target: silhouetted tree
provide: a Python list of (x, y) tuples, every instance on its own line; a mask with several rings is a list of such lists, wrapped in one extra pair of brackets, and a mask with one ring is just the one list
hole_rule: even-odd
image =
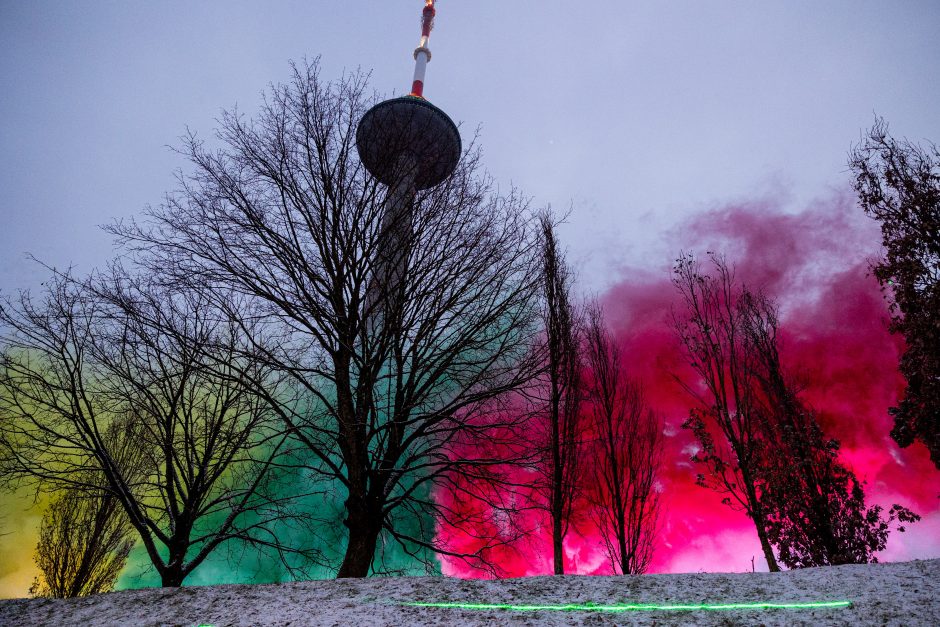
[[(708, 472), (697, 475), (697, 483), (726, 495), (723, 499), (724, 504), (744, 510), (754, 523), (765, 559), (771, 572), (779, 570), (767, 530), (767, 514), (760, 497), (765, 488), (761, 465), (765, 455), (764, 416), (758, 398), (754, 356), (747, 344), (746, 322), (740, 304), (740, 288), (735, 284), (734, 273), (721, 256), (711, 254), (714, 275), (704, 274), (692, 255), (684, 255), (678, 259), (674, 268), (673, 282), (681, 295), (684, 311), (674, 313), (674, 325), (698, 380), (678, 382), (698, 401), (683, 427), (692, 430), (702, 449), (693, 456), (693, 461), (704, 465)], [(712, 429), (717, 429), (720, 437), (713, 437)]]
[(40, 539), (36, 549), (35, 560), (42, 574), (34, 580), (29, 592), (33, 596), (65, 598), (97, 594), (111, 590), (126, 561), (134, 542), (134, 530), (126, 521), (116, 499), (110, 495), (85, 496), (72, 492), (67, 492), (53, 500), (43, 517), (40, 528)]
[[(282, 437), (265, 402), (247, 392), (246, 379), (265, 379), (268, 372), (237, 349), (242, 332), (198, 294), (176, 290), (168, 292), (143, 280), (131, 278), (115, 268), (115, 273), (81, 283), (59, 273), (48, 280), (45, 298), (38, 304), (26, 293), (0, 308), (0, 325), (5, 329), (0, 367), (0, 466), (6, 481), (29, 480), (41, 489), (95, 495), (106, 494), (118, 504), (139, 537), (164, 586), (178, 586), (219, 545), (232, 539), (250, 540), (264, 546), (279, 546), (266, 532), (264, 524), (276, 511), (262, 494)], [(130, 441), (107, 437), (118, 423), (131, 430)], [(126, 445), (134, 445), (140, 465), (118, 450)]]
[(881, 224), (885, 256), (873, 266), (874, 274), (889, 297), (892, 316), (891, 331), (903, 335), (906, 345), (899, 367), (907, 382), (907, 388), (899, 404), (890, 410), (896, 421), (890, 435), (904, 448), (918, 439), (928, 447), (932, 461), (940, 470), (940, 150), (933, 144), (923, 147), (906, 140), (899, 141), (889, 135), (887, 124), (879, 118), (850, 156), (850, 164), (856, 176), (855, 186), (862, 209)]
[(866, 507), (864, 492), (854, 473), (838, 461), (839, 441), (824, 435), (815, 414), (798, 396), (798, 386), (786, 377), (780, 361), (778, 342), (778, 316), (775, 304), (765, 295), (742, 288), (738, 307), (743, 323), (746, 350), (753, 356), (752, 365), (758, 392), (758, 402), (763, 415), (764, 458), (761, 465), (762, 491), (759, 497), (765, 513), (768, 538), (777, 551), (779, 560), (790, 568), (858, 563), (877, 561), (873, 554), (885, 548), (891, 522), (897, 519), (903, 523), (916, 521), (920, 518), (908, 509), (894, 504), (886, 520), (881, 517), (881, 506)]
[[(311, 481), (326, 482), (344, 501), (347, 540), (339, 577), (363, 577), (370, 573), (380, 536), (414, 553), (416, 547), (447, 551), (434, 541), (433, 522), (420, 533), (410, 532), (395, 520), (449, 515), (432, 497), (433, 488), (446, 489), (450, 477), (492, 463), (481, 456), (487, 447), (464, 447), (468, 438), (486, 439), (493, 432), (492, 407), (503, 395), (529, 382), (538, 365), (529, 350), (537, 331), (536, 300), (538, 294), (537, 243), (524, 200), (514, 193), (499, 195), (479, 172), (476, 152), (468, 150), (454, 174), (438, 186), (418, 193), (409, 209), (389, 217), (387, 198), (402, 191), (379, 183), (362, 166), (355, 149), (357, 124), (369, 104), (364, 76), (357, 74), (332, 83), (320, 80), (316, 63), (296, 68), (291, 83), (274, 87), (254, 121), (226, 113), (218, 133), (218, 150), (210, 151), (191, 135), (182, 150), (193, 168), (162, 207), (149, 209), (147, 223), (117, 225), (111, 230), (167, 285), (186, 285), (214, 299), (220, 289), (237, 294), (243, 305), (228, 312), (243, 323), (253, 350), (268, 367), (288, 378), (296, 403), (283, 403), (284, 386), (272, 387), (260, 380), (254, 391), (270, 402), (293, 437), (309, 451)], [(385, 218), (406, 220), (408, 224), (388, 225)]]
[(659, 495), (656, 489), (656, 481), (662, 465), (663, 447), (663, 420), (647, 404), (640, 384), (628, 379), (622, 365), (623, 354), (607, 330), (600, 307), (595, 305), (589, 310), (585, 345), (588, 370), (585, 401), (589, 405), (592, 422), (591, 428), (595, 449), (591, 465), (592, 486), (589, 490), (593, 507), (592, 513), (604, 540), (608, 556), (616, 574), (641, 574), (646, 572), (652, 558), (659, 512)]
[(581, 374), (580, 343), (577, 314), (571, 300), (572, 275), (558, 244), (553, 218), (547, 210), (539, 216), (541, 235), (541, 257), (542, 317), (545, 335), (545, 357), (547, 361), (544, 380), (537, 389), (538, 402), (542, 405), (537, 414), (547, 422), (547, 439), (542, 467), (545, 476), (543, 488), (552, 526), (553, 574), (564, 574), (563, 541), (570, 528), (573, 506), (582, 478), (580, 454), (581, 434), (579, 419), (581, 395)]
[[(56, 496), (43, 516), (35, 558), (41, 573), (30, 589), (30, 595), (63, 598), (91, 595), (111, 590), (126, 561), (134, 542), (135, 533), (118, 499), (103, 486), (98, 489), (68, 490)], [(118, 464), (132, 474), (135, 468), (142, 472), (142, 451), (135, 437), (133, 426), (126, 421), (118, 421), (110, 424), (104, 437), (111, 453), (119, 460)], [(90, 476), (82, 480), (82, 484), (104, 486), (108, 483), (100, 471), (92, 469), (86, 471)]]

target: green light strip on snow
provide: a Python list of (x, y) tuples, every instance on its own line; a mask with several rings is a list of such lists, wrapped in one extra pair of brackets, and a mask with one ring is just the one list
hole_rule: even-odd
[(620, 604), (606, 605), (589, 603), (581, 604), (547, 605), (498, 604), (476, 603), (454, 603), (450, 602), (438, 603), (405, 602), (400, 605), (416, 607), (439, 608), (449, 608), (475, 610), (547, 611), (588, 611), (611, 612), (646, 611), (747, 610), (796, 609), (844, 608), (852, 606), (850, 601), (826, 601), (824, 602), (775, 603), (770, 602), (709, 604)]

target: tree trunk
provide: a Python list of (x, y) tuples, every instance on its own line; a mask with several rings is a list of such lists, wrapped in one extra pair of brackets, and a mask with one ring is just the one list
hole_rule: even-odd
[(762, 508), (757, 498), (756, 492), (753, 487), (753, 482), (747, 473), (742, 473), (747, 484), (747, 495), (749, 503), (750, 515), (755, 525), (761, 546), (763, 552), (770, 572), (779, 572), (780, 570), (771, 546), (767, 536), (763, 515)]
[(555, 488), (557, 500), (553, 506), (552, 516), (553, 530), (553, 555), (554, 569), (553, 571), (555, 575), (564, 575), (563, 550), (563, 516), (560, 485)]
[[(185, 578), (191, 571), (184, 572), (185, 557), (188, 550), (188, 543), (184, 543), (178, 536), (170, 539), (168, 546), (169, 553), (167, 562), (159, 571), (161, 578), (161, 585), (164, 587), (181, 587)], [(186, 525), (186, 521), (179, 521), (179, 525)]]
[(617, 534), (618, 546), (620, 553), (620, 559), (621, 575), (629, 574), (629, 559), (627, 547), (626, 528), (626, 522), (624, 510), (621, 500), (618, 496), (616, 499), (617, 515)]
[(559, 403), (557, 399), (561, 395), (557, 392), (558, 386), (554, 379), (552, 383), (551, 432), (552, 460), (552, 486), (551, 509), (553, 549), (553, 574), (558, 575), (564, 575), (563, 550), (563, 519), (564, 515), (563, 472), (560, 444)]
[(169, 565), (160, 571), (161, 579), (161, 586), (163, 587), (176, 588), (181, 587), (185, 576), (182, 572), (182, 567)]
[(762, 524), (757, 524), (757, 531), (763, 552), (770, 572), (779, 572), (780, 570), (775, 557), (771, 546), (767, 538), (766, 532)]
[(360, 500), (350, 498), (347, 502), (347, 517), (343, 524), (350, 530), (346, 552), (338, 574), (336, 578), (362, 578), (368, 576), (372, 563), (381, 529), (381, 512), (362, 504)]

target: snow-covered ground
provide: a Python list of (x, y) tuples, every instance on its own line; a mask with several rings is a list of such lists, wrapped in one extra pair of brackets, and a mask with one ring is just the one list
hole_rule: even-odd
[[(363, 627), (367, 625), (593, 625), (599, 624), (792, 625), (940, 625), (940, 559), (913, 562), (819, 568), (773, 574), (673, 574), (632, 577), (544, 577), (491, 581), (444, 578), (375, 578), (363, 580), (330, 580), (267, 585), (231, 585), (126, 591), (73, 600), (16, 599), (0, 601), (0, 625), (218, 625), (333, 625)], [(656, 604), (796, 603), (849, 600), (850, 607), (794, 609), (727, 609), (603, 611), (624, 604)], [(417, 607), (403, 604), (415, 602), (448, 602), (521, 606), (594, 604), (594, 609), (467, 609), (444, 607)]]

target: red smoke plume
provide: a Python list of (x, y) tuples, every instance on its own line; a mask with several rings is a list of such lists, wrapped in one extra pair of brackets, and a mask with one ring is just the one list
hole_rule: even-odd
[[(735, 267), (737, 276), (751, 287), (764, 289), (781, 307), (781, 353), (786, 367), (800, 375), (806, 387), (804, 397), (819, 413), (824, 431), (842, 441), (841, 457), (866, 484), (867, 503), (888, 506), (895, 502), (912, 508), (924, 518), (903, 534), (894, 533), (881, 559), (890, 561), (940, 556), (940, 476), (920, 443), (901, 450), (889, 436), (892, 421), (886, 410), (896, 403), (905, 386), (896, 366), (904, 342), (887, 332), (888, 308), (874, 278), (868, 272), (869, 260), (880, 253), (878, 224), (862, 215), (850, 194), (841, 194), (792, 215), (773, 202), (737, 204), (700, 214), (666, 236), (676, 252), (722, 252)], [(669, 260), (664, 260), (661, 272), (631, 271), (601, 298), (609, 326), (623, 347), (630, 375), (643, 381), (650, 404), (666, 416), (666, 461), (661, 478), (662, 498), (661, 528), (650, 572), (749, 571), (753, 555), (757, 569), (766, 569), (752, 523), (744, 515), (721, 504), (719, 495), (694, 485), (695, 469), (688, 459), (694, 451), (692, 435), (680, 428), (692, 404), (673, 378), (691, 376), (668, 320), (677, 295), (670, 281)], [(528, 542), (497, 551), (491, 555), (511, 577), (551, 573), (550, 524), (531, 513), (529, 525), (542, 528)], [(601, 541), (586, 515), (566, 539), (566, 573), (610, 574)], [(444, 559), (445, 575), (482, 576), (458, 560)], [(452, 547), (473, 548), (473, 540), (451, 530), (440, 530)]]

